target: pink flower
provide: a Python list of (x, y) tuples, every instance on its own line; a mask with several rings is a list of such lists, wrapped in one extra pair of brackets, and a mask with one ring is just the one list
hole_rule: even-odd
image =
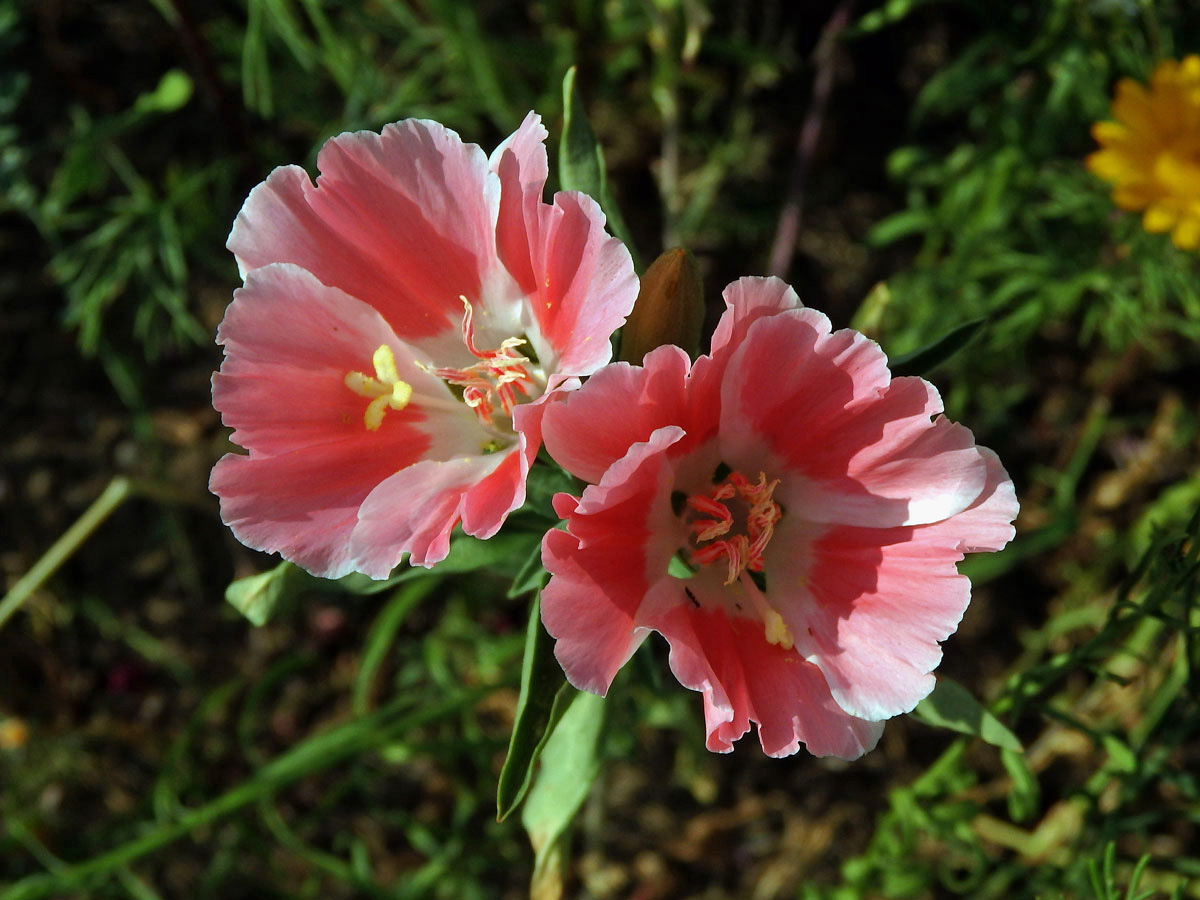
[(609, 335), (624, 321), (637, 295), (637, 281), (627, 249), (604, 231), (604, 216), (594, 200), (574, 192), (557, 193), (551, 206), (541, 200), (547, 174), (546, 131), (532, 112), (491, 157), (435, 122), (409, 119), (372, 132), (345, 133), (328, 141), (319, 153), (317, 186), (299, 166), (280, 167), (249, 194), (227, 242), (244, 277), (217, 335), (226, 357), (213, 382), (214, 404), (248, 455), (228, 454), (214, 467), (209, 487), (220, 497), (222, 517), (245, 545), (280, 554), (318, 575), (335, 578), (354, 570), (384, 578), (408, 551), (411, 563), (428, 566), (444, 558), (456, 522), (470, 535), (489, 538), (524, 500), (526, 475), (539, 447), (544, 400), (610, 361)]
[(1012, 537), (1017, 504), (1011, 481), (993, 452), (975, 445), (970, 431), (941, 417), (937, 390), (918, 377), (891, 377), (879, 346), (851, 329), (833, 332), (826, 316), (801, 306), (793, 290), (778, 279), (746, 279), (730, 285), (710, 354), (693, 363), (675, 346), (660, 347), (646, 356), (643, 368), (617, 362), (595, 374), (583, 388), (550, 405), (543, 420), (546, 448), (565, 468), (590, 483), (579, 498), (558, 494), (554, 506), (568, 525), (545, 536), (542, 559), (553, 576), (542, 594), (542, 616), (570, 682), (601, 694), (648, 633), (656, 630), (669, 641), (671, 669), (682, 684), (702, 693), (709, 749), (724, 752), (756, 722), (763, 750), (774, 757), (794, 753), (802, 741), (813, 754), (855, 758), (875, 746), (886, 718), (908, 711), (932, 689), (942, 641), (954, 631), (969, 601), (970, 584), (954, 567), (966, 552), (1000, 550)]

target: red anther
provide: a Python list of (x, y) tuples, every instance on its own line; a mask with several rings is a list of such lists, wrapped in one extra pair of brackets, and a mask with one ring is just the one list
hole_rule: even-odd
[[(763, 571), (763, 555), (782, 513), (780, 506), (771, 499), (778, 480), (768, 483), (763, 472), (754, 484), (739, 472), (731, 472), (725, 480), (708, 494), (697, 494), (687, 497), (688, 508), (712, 518), (699, 518), (689, 522), (694, 549), (689, 559), (696, 565), (712, 564), (723, 558), (727, 559), (729, 568), (726, 584), (733, 584), (745, 570)], [(717, 540), (731, 531), (734, 524), (734, 513), (722, 501), (736, 496), (749, 507), (745, 516), (745, 533)]]
[(499, 348), (492, 350), (481, 350), (475, 345), (473, 323), (473, 307), (464, 296), (464, 316), (462, 322), (462, 334), (465, 346), (480, 362), (464, 368), (438, 368), (428, 370), (438, 378), (463, 388), (463, 399), (476, 413), (482, 423), (491, 426), (494, 409), (497, 403), (506, 415), (510, 416), (517, 403), (517, 389), (526, 397), (532, 397), (533, 378), (525, 365), (531, 360), (514, 352), (513, 348), (525, 341), (515, 337), (504, 340)]

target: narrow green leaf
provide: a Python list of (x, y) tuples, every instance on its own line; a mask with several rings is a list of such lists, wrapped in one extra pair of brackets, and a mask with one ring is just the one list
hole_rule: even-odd
[(604, 699), (588, 692), (577, 692), (543, 750), (540, 770), (523, 808), (521, 819), (536, 853), (530, 896), (536, 900), (555, 900), (562, 897), (566, 839), (575, 816), (589, 792), (599, 769), (599, 744), (603, 729), (605, 709)]
[(1013, 785), (1007, 796), (1007, 803), (1010, 816), (1014, 822), (1026, 822), (1034, 818), (1039, 810), (1040, 802), (1040, 786), (1024, 754), (1007, 748), (1001, 748), (1000, 752), (1001, 762), (1012, 779)]
[(597, 201), (605, 212), (609, 231), (626, 245), (638, 268), (638, 259), (628, 229), (608, 188), (603, 152), (589, 124), (583, 104), (575, 87), (576, 67), (572, 66), (566, 72), (563, 82), (563, 126), (559, 147), (559, 179), (563, 190), (584, 192)]
[(513, 579), (507, 593), (508, 598), (513, 599), (523, 596), (534, 590), (539, 590), (545, 585), (548, 575), (542, 564), (540, 539), (531, 549), (524, 563)]
[(1023, 747), (1014, 734), (980, 704), (963, 686), (944, 676), (939, 676), (933, 692), (918, 704), (911, 714), (927, 724), (978, 737), (995, 746), (1022, 753)]
[(925, 375), (947, 360), (964, 347), (976, 336), (988, 321), (985, 316), (968, 321), (927, 346), (891, 360), (890, 365), (893, 376)]
[(360, 573), (353, 573), (335, 581), (316, 580), (324, 589), (356, 595), (371, 595), (385, 591), (405, 582), (446, 575), (485, 570), (503, 576), (514, 577), (520, 572), (528, 557), (532, 545), (540, 545), (541, 532), (510, 529), (484, 541), (458, 532), (452, 539), (448, 556), (431, 568), (402, 564), (385, 580), (374, 580)]
[(606, 182), (606, 177), (602, 151), (590, 126), (578, 94), (575, 90), (576, 66), (568, 69), (563, 82), (563, 102), (564, 118), (559, 150), (559, 178), (563, 189), (580, 191), (591, 196), (599, 201)]
[(1102, 745), (1108, 753), (1113, 767), (1119, 771), (1127, 773), (1135, 773), (1138, 768), (1138, 762), (1136, 752), (1116, 735), (1108, 734), (1102, 737)]
[(437, 585), (437, 580), (431, 578), (415, 582), (397, 591), (374, 621), (365, 642), (352, 696), (352, 709), (356, 715), (363, 715), (367, 713), (376, 676), (395, 640), (395, 636), (412, 611)]
[(540, 596), (532, 603), (522, 666), (521, 687), (509, 750), (499, 777), (497, 796), (498, 822), (507, 818), (523, 799), (531, 783), (533, 768), (576, 692), (565, 681), (561, 670), (553, 654), (553, 641), (540, 622)]

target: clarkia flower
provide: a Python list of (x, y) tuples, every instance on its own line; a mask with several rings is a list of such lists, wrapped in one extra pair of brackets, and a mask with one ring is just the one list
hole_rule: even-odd
[(639, 290), (629, 252), (604, 231), (604, 216), (592, 198), (573, 192), (558, 192), (550, 205), (541, 200), (547, 174), (546, 129), (532, 112), (490, 157), (436, 122), (408, 119), (375, 132), (346, 133), (329, 140), (319, 152), (316, 186), (299, 166), (280, 167), (250, 193), (227, 241), (244, 279), (217, 333), (226, 356), (213, 381), (213, 402), (247, 455), (228, 453), (214, 468), (209, 487), (220, 497), (222, 517), (244, 544), (281, 555), (320, 576), (337, 577), (356, 570), (382, 579), (407, 551), (412, 563), (429, 566), (445, 557), (454, 524), (473, 536), (489, 538), (524, 500), (526, 476), (540, 445), (540, 422), (545, 400), (603, 366), (611, 357), (609, 338), (628, 313)]
[(997, 550), (1011, 540), (1017, 503), (1011, 482), (994, 453), (976, 445), (970, 431), (945, 419), (937, 390), (919, 377), (892, 377), (878, 345), (851, 329), (833, 332), (826, 316), (801, 306), (793, 290), (778, 279), (743, 279), (729, 286), (710, 354), (693, 363), (679, 347), (663, 346), (647, 355), (641, 367), (616, 362), (592, 376), (582, 388), (551, 404), (543, 420), (545, 445), (559, 463), (589, 484), (579, 497), (559, 493), (554, 502), (567, 527), (545, 535), (542, 559), (552, 576), (542, 595), (542, 617), (569, 680), (580, 688), (601, 694), (650, 631), (660, 632), (670, 644), (670, 666), (681, 684), (702, 693), (709, 750), (725, 751), (756, 722), (763, 750), (774, 757), (794, 753), (802, 741), (813, 754), (854, 758), (875, 746), (886, 718), (912, 709), (932, 688), (942, 640), (954, 631), (969, 602), (970, 584), (955, 568), (964, 553)]
[(1200, 247), (1200, 56), (1190, 54), (1181, 61), (1164, 60), (1155, 67), (1147, 87), (1130, 78), (1120, 79), (1112, 105), (1113, 120), (1094, 123), (1092, 133), (1102, 148), (1087, 157), (1088, 170), (1113, 184), (1113, 203), (1126, 210), (1143, 210), (1143, 227), (1150, 233), (1170, 232), (1173, 244), (1188, 251)]

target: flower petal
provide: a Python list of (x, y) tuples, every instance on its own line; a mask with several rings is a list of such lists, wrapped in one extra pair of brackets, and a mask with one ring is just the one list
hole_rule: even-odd
[(538, 280), (536, 296), (530, 299), (531, 311), (544, 346), (536, 348), (543, 364), (550, 370), (577, 376), (589, 375), (611, 360), (610, 335), (623, 324), (637, 297), (638, 283), (629, 252), (622, 242), (606, 234), (604, 213), (592, 198), (576, 192), (558, 192), (552, 205), (540, 205), (537, 242), (533, 247), (533, 261)]
[(883, 724), (849, 716), (835, 703), (820, 671), (795, 653), (767, 643), (759, 623), (731, 619), (723, 610), (703, 610), (677, 603), (642, 622), (661, 632), (671, 644), (670, 661), (673, 672), (682, 685), (703, 693), (709, 750), (731, 752), (733, 742), (748, 730), (750, 721), (758, 724), (761, 747), (770, 756), (780, 757), (794, 754), (802, 741), (813, 755), (855, 759), (876, 746)]
[[(352, 570), (350, 538), (360, 504), (387, 476), (429, 454), (452, 455), (477, 446), (480, 432), (471, 414), (420, 406), (423, 395), (451, 399), (442, 383), (413, 366), (410, 352), (376, 311), (291, 264), (274, 264), (248, 273), (246, 285), (237, 292), (218, 333), (226, 354), (221, 370), (214, 375), (214, 404), (233, 433), (232, 439), (246, 447), (251, 455), (228, 454), (214, 468), (209, 488), (220, 497), (222, 516), (242, 542), (258, 550), (278, 552), (317, 575), (337, 578)], [(369, 401), (346, 386), (346, 373), (370, 368), (373, 354), (382, 344), (392, 348), (399, 374), (415, 386), (414, 400), (402, 410), (388, 410), (377, 430), (368, 430), (364, 416)]]
[(544, 142), (548, 134), (538, 114), (530, 112), (516, 131), (495, 149), (489, 160), (490, 169), (500, 178), (501, 192), (496, 234), (497, 248), (502, 261), (525, 294), (536, 294), (537, 278), (533, 270), (529, 231), (537, 228), (543, 191), (548, 175), (548, 161)]
[(726, 308), (719, 321), (712, 337), (710, 355), (716, 356), (727, 351), (731, 352), (741, 344), (750, 326), (759, 319), (783, 311), (803, 307), (793, 287), (776, 277), (747, 277), (741, 278), (727, 286), (723, 292)]
[(586, 390), (568, 393), (547, 405), (543, 423), (542, 438), (550, 455), (569, 472), (591, 483), (598, 483), (609, 466), (625, 455), (633, 444), (647, 440), (655, 429), (672, 424), (686, 427), (688, 423), (685, 387), (690, 362), (686, 353), (675, 346), (658, 347), (644, 358), (644, 367), (621, 362), (606, 366), (590, 377)]
[[(374, 309), (334, 288), (325, 286), (305, 270), (290, 264), (274, 264), (248, 273), (245, 286), (237, 290), (218, 331), (217, 340), (226, 350), (220, 371), (213, 376), (213, 402), (225, 425), (235, 429), (231, 439), (257, 456), (274, 455), (333, 441), (350, 441), (351, 452), (362, 456), (383, 455), (395, 468), (427, 451), (453, 455), (478, 445), (480, 433), (475, 417), (466, 410), (425, 409), (421, 402), (426, 398), (449, 404), (453, 399), (442, 382), (413, 365), (413, 353)], [(379, 430), (369, 432), (363, 422), (368, 400), (349, 389), (344, 381), (348, 372), (371, 371), (372, 355), (383, 344), (393, 349), (400, 377), (414, 387), (414, 398), (403, 411), (388, 411)]]
[[(542, 619), (548, 632), (557, 639), (555, 654), (573, 686), (600, 694), (605, 694), (613, 678), (644, 638), (645, 632), (635, 627), (635, 619), (651, 582), (651, 572), (665, 574), (669, 558), (683, 535), (673, 533), (671, 512), (664, 480), (669, 473), (665, 451), (683, 437), (682, 429), (672, 426), (656, 430), (647, 441), (632, 446), (626, 455), (609, 469), (599, 484), (588, 486), (569, 519), (567, 531), (552, 530), (544, 537), (542, 559), (552, 577), (542, 593)], [(556, 500), (556, 508), (566, 511), (569, 503)]]
[(325, 143), (318, 156), (319, 178), (315, 187), (304, 170), (294, 166), (278, 168), (250, 194), (236, 220), (227, 244), (244, 274), (269, 263), (290, 262), (302, 266), (326, 284), (337, 287), (378, 309), (398, 333), (411, 340), (458, 328), (462, 313), (461, 295), (476, 299), (497, 268), (494, 232), (499, 203), (500, 180), (489, 171), (487, 158), (476, 144), (464, 144), (455, 133), (432, 121), (407, 120), (384, 127), (382, 134), (363, 132), (341, 134)]
[(475, 486), (486, 479), (518, 451), (514, 448), (506, 453), (462, 457), (449, 460), (421, 460), (382, 480), (361, 505), (351, 541), (354, 568), (373, 578), (384, 579), (400, 561), (404, 552), (408, 552), (410, 564), (430, 567), (445, 558), (449, 551), (449, 537), (459, 519), (464, 496)]
[(838, 704), (851, 715), (878, 720), (909, 711), (934, 687), (932, 672), (942, 657), (940, 642), (954, 632), (970, 600), (970, 581), (955, 570), (965, 552), (1000, 549), (1012, 537), (1017, 506), (1012, 484), (993, 452), (980, 448), (987, 470), (987, 482), (973, 506), (951, 518), (925, 527), (890, 529), (836, 526), (820, 534), (797, 535), (795, 524), (782, 523), (767, 559), (768, 587), (772, 603), (784, 616), (802, 654), (822, 670)]
[(788, 506), (811, 520), (864, 525), (924, 524), (946, 518), (968, 507), (984, 488), (985, 467), (968, 430), (945, 420), (929, 421), (941, 408), (940, 398), (930, 384), (915, 378), (890, 379), (885, 356), (875, 343), (850, 329), (831, 333), (828, 319), (811, 309), (777, 314), (756, 322), (730, 361), (722, 397), (722, 448), (727, 462), (735, 467), (762, 460), (764, 443), (776, 455), (779, 465), (794, 474), (780, 488)]
[(315, 575), (335, 579), (355, 570), (350, 544), (360, 505), (370, 492), (395, 469), (397, 463), (383, 455), (361, 455), (361, 442), (351, 440), (328, 443), (272, 457), (251, 457), (230, 453), (217, 462), (210, 477), (209, 489), (220, 497), (221, 517), (243, 544), (261, 551), (276, 552)]

